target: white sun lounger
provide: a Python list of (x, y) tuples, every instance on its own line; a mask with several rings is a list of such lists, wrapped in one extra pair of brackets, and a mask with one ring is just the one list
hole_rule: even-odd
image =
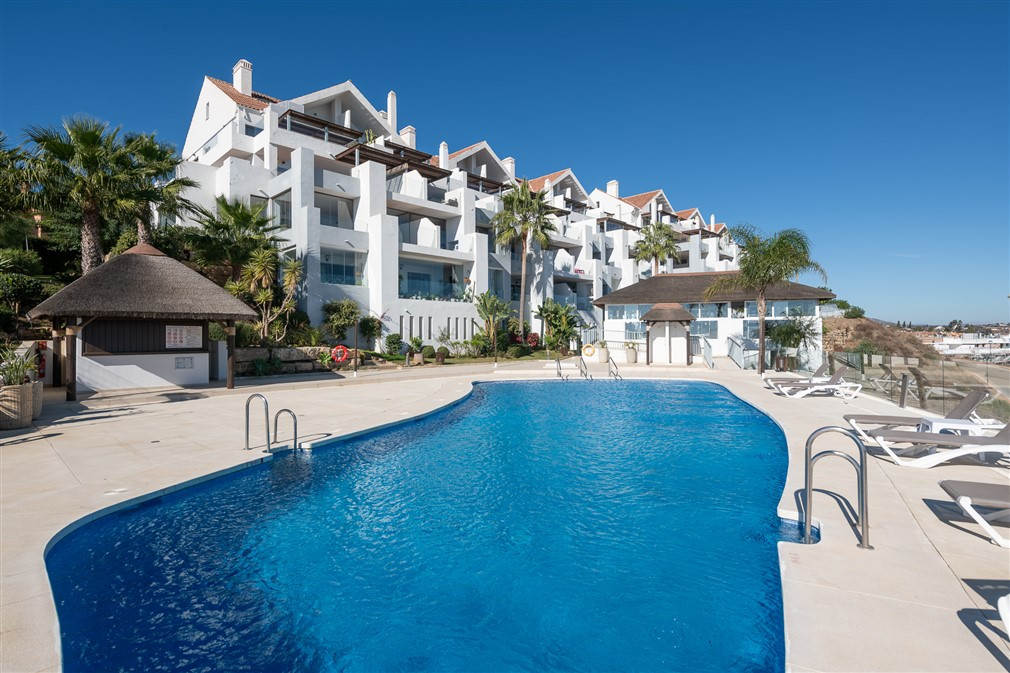
[[(993, 542), (1003, 548), (1010, 549), (1010, 540), (1002, 535), (991, 526), (990, 522), (999, 519), (1010, 518), (1010, 484), (998, 484), (945, 480), (938, 484), (960, 507), (965, 514), (970, 517), (989, 535)], [(987, 514), (980, 513), (976, 507), (981, 507), (996, 510)], [(1002, 616), (1005, 624), (1007, 623), (1007, 616)], [(1003, 599), (1010, 599), (1009, 595)]]
[[(873, 426), (877, 429), (886, 428), (913, 427), (917, 426), (922, 422), (924, 417), (920, 416), (855, 414), (843, 416), (844, 420), (867, 442), (876, 443), (868, 433), (871, 428), (864, 426)], [(945, 419), (971, 419), (980, 424), (986, 426), (991, 425), (991, 419), (981, 419), (976, 415), (975, 411), (989, 396), (988, 390), (976, 389), (971, 392), (946, 414)]]
[(825, 393), (847, 399), (854, 399), (862, 388), (860, 384), (846, 382), (841, 379), (849, 367), (843, 365), (839, 367), (831, 378), (823, 382), (780, 382), (775, 384), (775, 388), (784, 395), (791, 398), (801, 398), (818, 393)]
[(775, 389), (775, 384), (783, 382), (793, 382), (797, 383), (802, 382), (816, 382), (827, 381), (830, 377), (824, 375), (828, 369), (829, 365), (826, 359), (810, 377), (770, 377), (764, 379), (766, 387)]
[(1006, 630), (1010, 631), (1010, 593), (998, 599), (997, 604), (997, 608), (1000, 618), (1003, 623)]
[[(1006, 425), (995, 436), (955, 435), (957, 434), (896, 431), (884, 429), (870, 431), (870, 436), (888, 455), (897, 465), (921, 468), (929, 468), (959, 457), (984, 453), (1010, 453), (1010, 425)], [(903, 459), (898, 455), (924, 449), (929, 451), (928, 455), (912, 459)], [(895, 448), (892, 444), (910, 444), (908, 448)], [(933, 452), (935, 449), (943, 447), (943, 451)]]

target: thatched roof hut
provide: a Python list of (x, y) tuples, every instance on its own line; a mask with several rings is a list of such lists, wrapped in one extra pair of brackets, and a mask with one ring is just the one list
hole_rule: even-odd
[[(209, 321), (225, 322), (227, 335), (227, 387), (234, 387), (235, 320), (255, 320), (257, 313), (215, 283), (150, 245), (140, 244), (115, 257), (67, 286), (28, 312), (29, 318), (53, 318), (54, 355), (60, 352), (65, 336), (65, 374), (68, 400), (76, 399), (78, 346), (75, 337), (82, 335), (81, 354), (89, 370), (111, 387), (139, 387), (168, 384), (188, 385), (205, 381), (210, 375), (210, 346), (207, 327)], [(195, 369), (199, 372), (179, 372), (177, 377), (167, 373), (173, 360), (175, 369)], [(146, 372), (149, 376), (129, 374), (136, 371)]]
[(62, 289), (28, 312), (30, 318), (64, 318), (68, 317), (226, 320), (253, 320), (258, 316), (251, 308), (212, 281), (150, 245), (140, 244), (115, 257)]
[(640, 318), (643, 322), (649, 323), (670, 321), (671, 322), (689, 323), (695, 319), (694, 315), (688, 311), (679, 303), (672, 302), (668, 303), (657, 303)]

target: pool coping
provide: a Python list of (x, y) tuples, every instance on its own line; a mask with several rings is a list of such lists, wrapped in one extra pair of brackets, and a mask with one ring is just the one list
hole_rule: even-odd
[[(49, 579), (45, 566), (45, 557), (55, 544), (72, 531), (102, 516), (248, 468), (270, 461), (276, 454), (290, 449), (279, 448), (272, 453), (263, 453), (251, 459), (158, 488), (88, 512), (69, 522), (51, 536), (38, 556), (48, 585)], [(405, 424), (413, 423), (463, 403), (472, 395), (477, 385), (483, 382), (509, 380), (552, 380), (553, 374), (544, 375), (543, 371), (518, 374), (499, 371), (483, 376), (466, 374), (450, 377), (466, 379), (467, 389), (446, 403), (414, 414), (323, 439), (304, 443), (306, 449), (311, 450), (346, 441), (362, 435)], [(756, 402), (725, 383), (704, 376), (662, 375), (637, 376), (632, 371), (625, 378), (636, 380), (702, 381), (721, 387), (739, 400), (771, 419), (783, 433), (789, 453), (786, 478), (776, 512), (783, 519), (800, 522), (799, 511), (783, 506), (795, 480), (795, 472), (802, 472), (802, 465), (797, 465), (790, 435), (794, 434), (767, 405)], [(781, 540), (777, 545), (779, 549), (786, 665), (786, 670), (829, 670), (811, 668), (792, 662), (793, 646), (798, 629), (802, 633), (802, 625), (793, 623), (786, 608), (793, 588), (789, 583), (795, 570), (785, 559), (799, 544)], [(37, 670), (60, 670), (62, 659), (59, 635), (58, 619), (54, 619), (50, 633), (57, 658), (56, 666)], [(47, 585), (49, 602), (56, 618), (51, 588)], [(824, 481), (821, 488), (834, 486), (828, 479)], [(818, 516), (813, 522), (820, 527), (823, 521)], [(390, 383), (375, 380), (375, 384)], [(808, 548), (820, 545), (801, 545)]]

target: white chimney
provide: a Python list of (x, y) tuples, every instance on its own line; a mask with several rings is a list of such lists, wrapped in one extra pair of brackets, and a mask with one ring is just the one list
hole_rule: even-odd
[(619, 180), (612, 180), (607, 183), (606, 188), (607, 194), (614, 197), (619, 197)]
[(247, 95), (251, 95), (252, 91), (252, 65), (248, 60), (241, 59), (233, 66), (233, 87), (241, 93)]
[(515, 178), (515, 159), (512, 157), (507, 157), (502, 160), (502, 162), (510, 178)]
[(710, 214), (710, 228), (714, 230), (715, 224), (716, 224), (715, 219), (714, 213)]
[(445, 169), (449, 169), (448, 162), (448, 147), (447, 143), (443, 141), (439, 147), (439, 167)]
[(387, 118), (390, 127), (395, 131), (397, 127), (397, 107), (396, 94), (394, 91), (390, 91), (387, 95)]
[(650, 210), (652, 221), (655, 222), (659, 220), (659, 206), (658, 199), (654, 198), (651, 204)]
[(552, 181), (548, 178), (547, 178), (544, 183), (542, 190), (549, 195), (551, 195), (552, 183)]
[(407, 126), (399, 131), (399, 134), (407, 146), (411, 148), (416, 148), (416, 129), (412, 126)]

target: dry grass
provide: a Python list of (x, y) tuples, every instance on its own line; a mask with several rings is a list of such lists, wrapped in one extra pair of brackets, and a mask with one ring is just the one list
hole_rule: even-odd
[(878, 354), (926, 359), (937, 359), (937, 352), (930, 346), (922, 344), (914, 334), (903, 331), (893, 326), (883, 324), (867, 319), (827, 318), (823, 320), (825, 329), (824, 342), (825, 349), (831, 351), (854, 351), (863, 341), (872, 344)]

